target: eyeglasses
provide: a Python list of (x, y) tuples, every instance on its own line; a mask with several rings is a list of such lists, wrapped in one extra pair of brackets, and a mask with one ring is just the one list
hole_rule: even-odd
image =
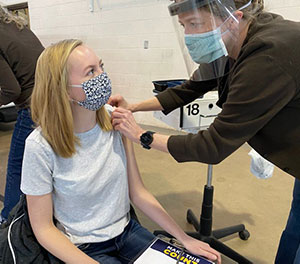
[(175, 238), (171, 238), (169, 241), (169, 243), (175, 246), (179, 249), (180, 249), (180, 253), (177, 258), (176, 264), (179, 264), (182, 256), (183, 256), (184, 252), (185, 252), (186, 248), (183, 247), (182, 244), (178, 243), (178, 242)]
[(180, 262), (180, 260), (184, 252), (185, 248), (184, 247), (179, 249), (181, 249), (181, 250), (176, 262), (176, 264), (179, 264)]

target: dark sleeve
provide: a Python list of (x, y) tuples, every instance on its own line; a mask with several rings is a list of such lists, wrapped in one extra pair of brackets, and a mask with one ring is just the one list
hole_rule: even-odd
[(3, 105), (7, 104), (15, 100), (20, 96), (21, 90), (20, 86), (17, 80), (16, 79), (14, 74), (10, 67), (1, 54), (0, 57), (0, 104)]
[(274, 59), (271, 56), (263, 55), (249, 57), (239, 64), (235, 69), (230, 80), (228, 96), (221, 112), (207, 130), (199, 131), (198, 134), (190, 134), (182, 136), (171, 136), (168, 141), (168, 148), (170, 153), (178, 162), (195, 161), (211, 164), (219, 163), (251, 138), (261, 129), (295, 96), (296, 90), (296, 82), (290, 75), (281, 68), (279, 63), (275, 63)]
[(217, 80), (205, 81), (200, 82), (191, 80), (189, 80), (181, 85), (169, 88), (164, 91), (160, 93), (156, 96), (164, 110), (163, 111), (164, 114), (167, 114), (171, 112), (175, 109), (179, 107), (183, 106), (193, 101), (208, 92), (217, 87)]

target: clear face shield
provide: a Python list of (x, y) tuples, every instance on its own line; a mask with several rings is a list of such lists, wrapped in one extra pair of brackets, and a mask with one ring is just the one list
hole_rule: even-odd
[(218, 78), (224, 76), (228, 70), (228, 61), (235, 53), (239, 44), (239, 39), (241, 23), (241, 13), (239, 16), (238, 11), (251, 5), (251, 0), (242, 8), (236, 9), (235, 4), (233, 0), (175, 0), (169, 7), (169, 12), (175, 19), (174, 23), (187, 68), (189, 74), (194, 81), (204, 81)]

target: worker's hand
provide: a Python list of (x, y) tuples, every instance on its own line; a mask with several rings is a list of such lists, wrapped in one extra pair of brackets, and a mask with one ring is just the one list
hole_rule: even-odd
[(217, 251), (210, 247), (209, 244), (203, 242), (199, 240), (193, 238), (189, 236), (188, 236), (183, 240), (185, 241), (181, 241), (185, 248), (190, 252), (194, 254), (199, 255), (205, 257), (210, 260), (214, 261), (219, 264), (221, 264), (221, 254)]
[(129, 107), (129, 105), (125, 99), (119, 94), (115, 95), (114, 95), (109, 98), (108, 103), (109, 104), (116, 107), (122, 107), (122, 108), (130, 110), (128, 107)]
[(113, 111), (111, 116), (112, 118), (112, 124), (115, 130), (117, 130), (121, 132), (124, 136), (128, 138), (132, 141), (138, 143), (140, 138), (141, 134), (145, 132), (140, 126), (138, 126), (133, 116), (132, 112), (126, 109), (119, 107)]

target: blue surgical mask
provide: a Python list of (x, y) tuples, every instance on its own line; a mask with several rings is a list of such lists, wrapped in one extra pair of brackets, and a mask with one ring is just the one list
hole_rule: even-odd
[[(215, 30), (204, 33), (198, 34), (185, 34), (185, 43), (187, 47), (191, 57), (192, 57), (193, 61), (199, 64), (204, 63), (210, 63), (224, 56), (228, 56), (228, 52), (222, 38), (222, 36), (229, 32), (227, 31), (221, 33), (221, 28), (226, 22), (230, 18), (234, 19), (238, 22), (236, 18), (232, 15), (229, 17), (217, 28)], [(243, 6), (237, 10), (242, 10), (248, 7), (252, 4), (252, 0), (249, 0), (249, 2)]]
[(91, 79), (84, 82), (80, 85), (71, 85), (69, 86), (76, 87), (80, 87), (84, 90), (86, 97), (87, 98), (83, 101), (78, 101), (72, 100), (74, 101), (79, 105), (89, 110), (95, 111), (99, 109), (104, 105), (107, 103), (112, 91), (111, 90), (111, 82), (106, 73), (104, 72), (99, 75)]
[[(216, 29), (205, 33), (197, 34), (185, 34), (185, 43), (192, 58), (195, 62), (199, 64), (204, 63), (210, 63), (222, 57), (223, 56), (227, 56), (228, 54), (226, 47), (222, 39), (222, 35), (220, 27)], [(227, 32), (223, 33), (224, 34)]]

